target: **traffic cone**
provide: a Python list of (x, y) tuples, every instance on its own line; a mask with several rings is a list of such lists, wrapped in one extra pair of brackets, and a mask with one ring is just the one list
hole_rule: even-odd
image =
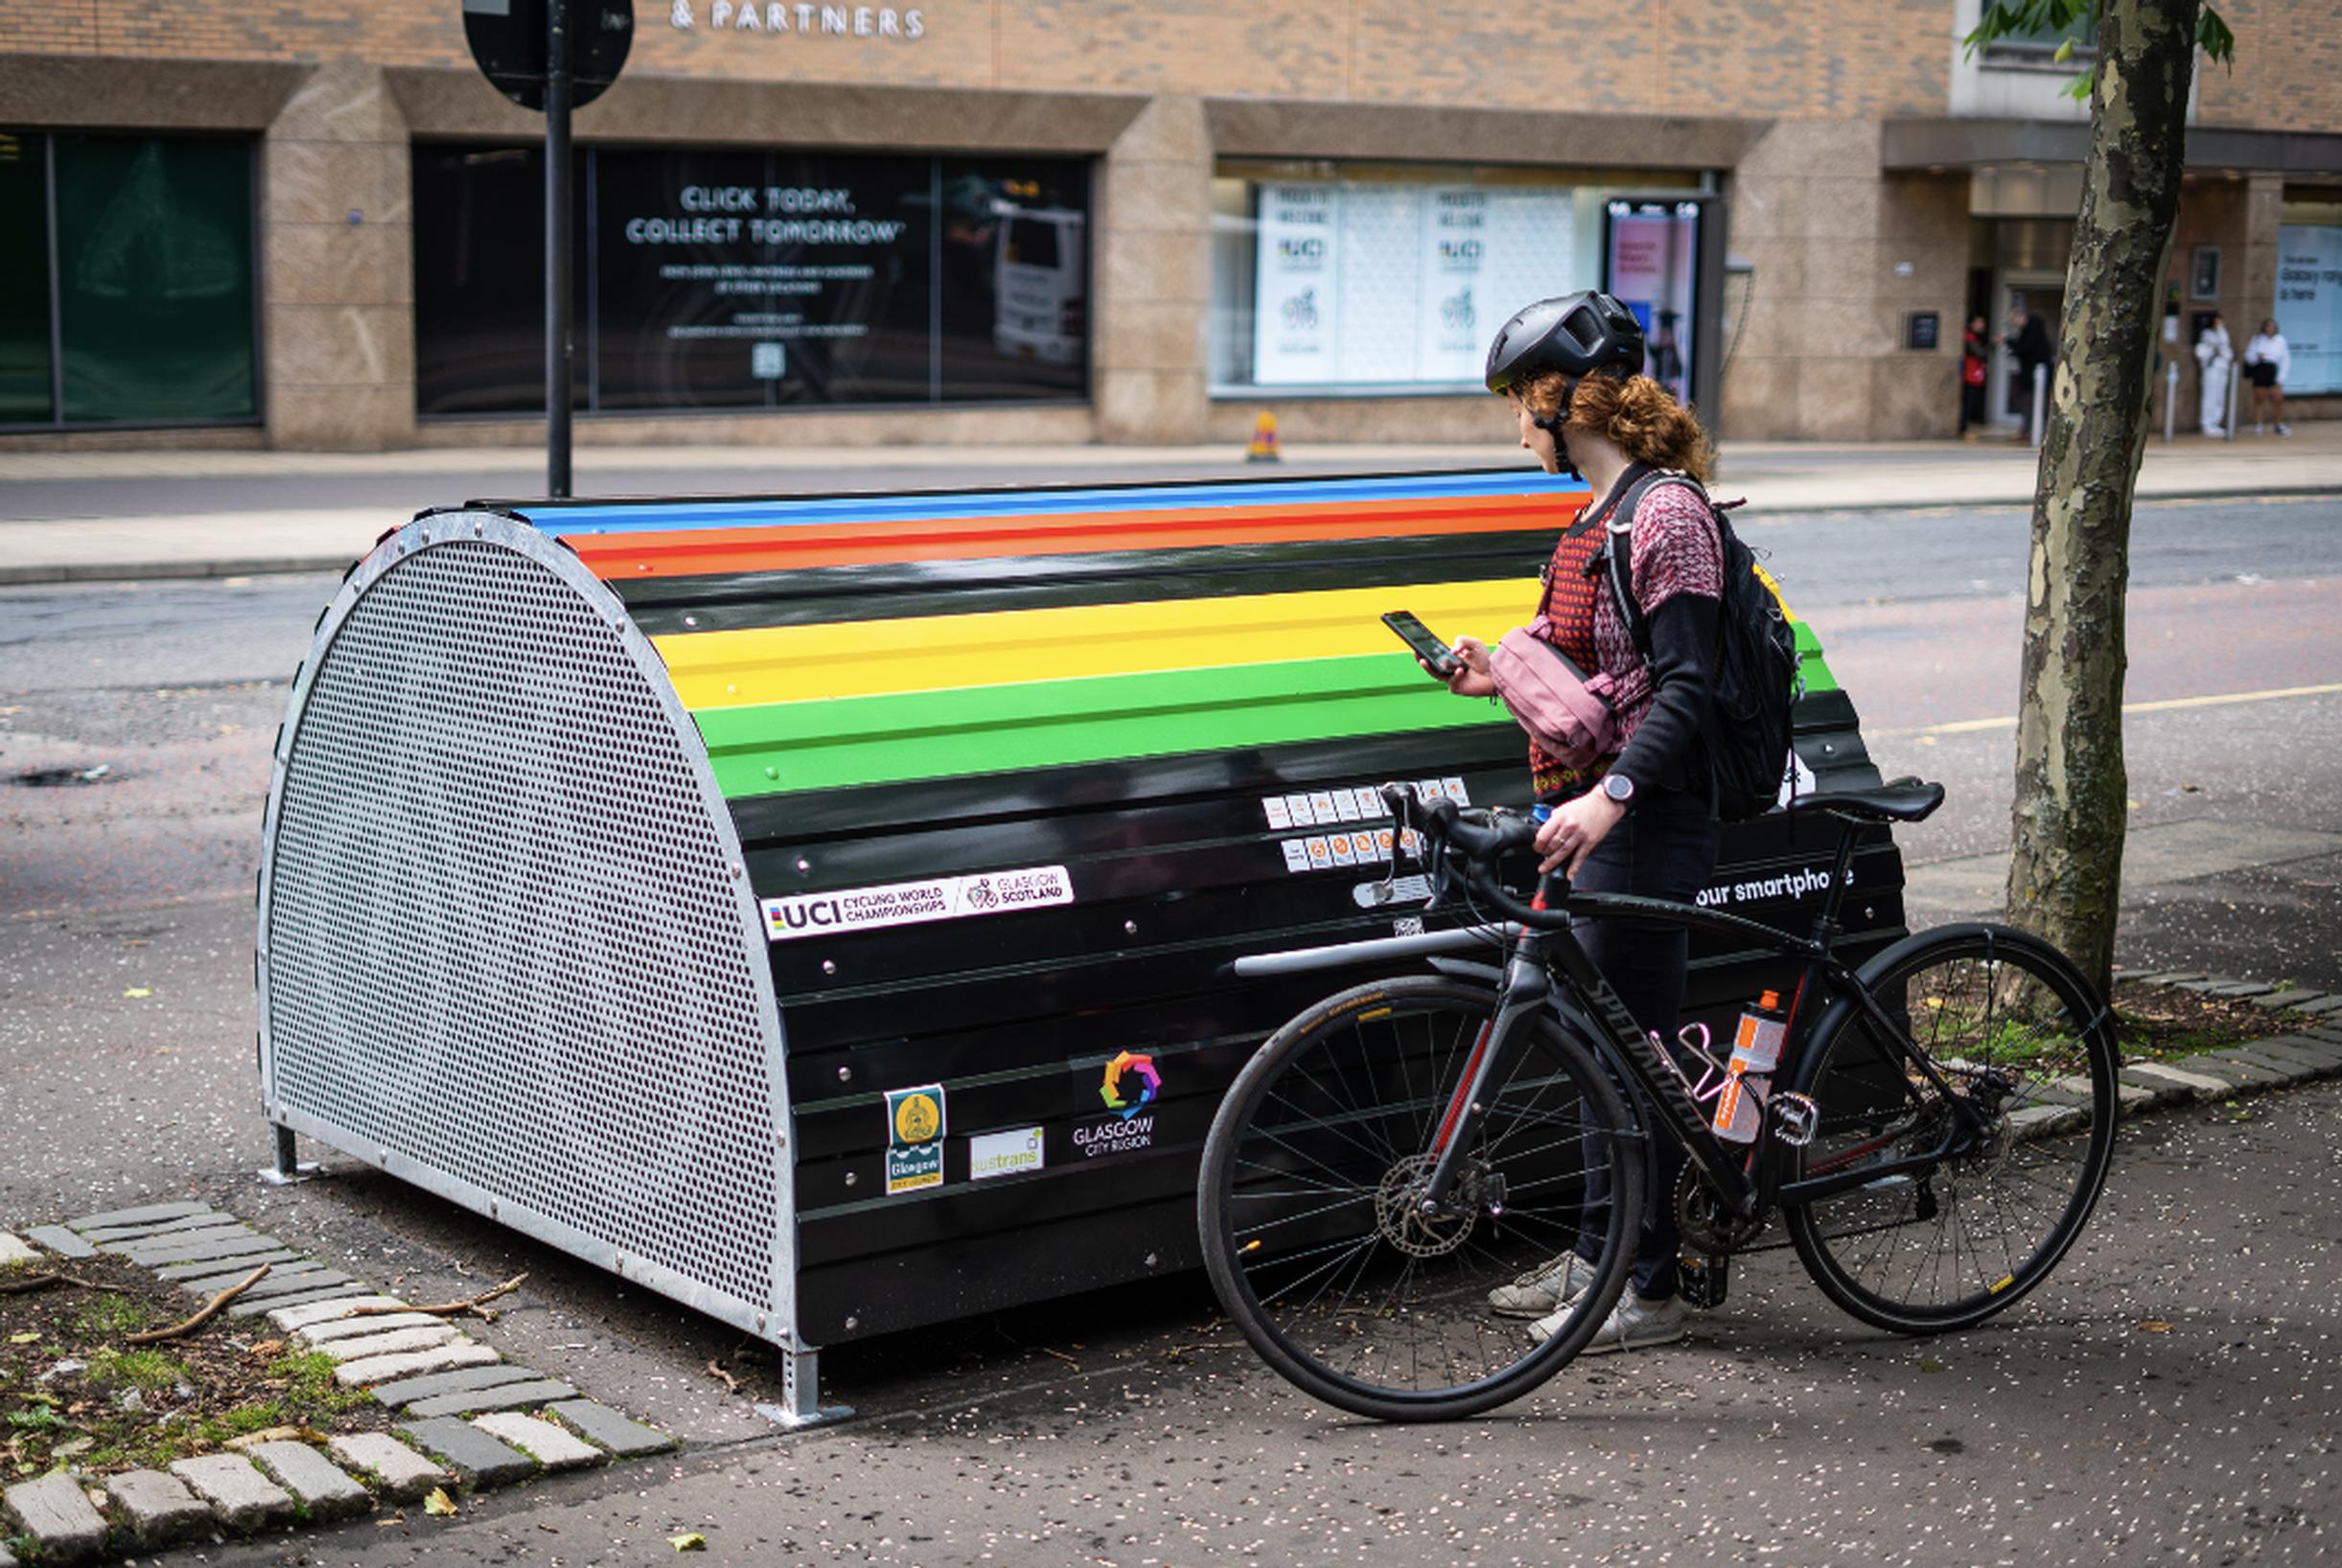
[(1247, 460), (1254, 462), (1273, 462), (1281, 460), (1275, 414), (1264, 409), (1257, 416), (1254, 431), (1247, 450)]

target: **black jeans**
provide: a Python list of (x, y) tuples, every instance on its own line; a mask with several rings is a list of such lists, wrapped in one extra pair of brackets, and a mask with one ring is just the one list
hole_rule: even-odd
[[(1720, 832), (1704, 794), (1650, 789), (1593, 851), (1572, 886), (1586, 891), (1631, 893), (1689, 903), (1711, 878), (1718, 859)], [(1574, 934), (1638, 1024), (1673, 1046), (1684, 986), (1689, 934), (1683, 927), (1604, 918), (1578, 926)], [(1675, 1296), (1681, 1236), (1675, 1214), (1675, 1189), (1688, 1158), (1681, 1144), (1662, 1123), (1653, 1125), (1656, 1180), (1631, 1279), (1634, 1290), (1649, 1300)], [(1611, 1183), (1607, 1150), (1597, 1149), (1589, 1137), (1588, 1186), (1579, 1252), (1590, 1261), (1597, 1258), (1609, 1216)], [(1618, 1083), (1622, 1097), (1633, 1094), (1627, 1083)]]

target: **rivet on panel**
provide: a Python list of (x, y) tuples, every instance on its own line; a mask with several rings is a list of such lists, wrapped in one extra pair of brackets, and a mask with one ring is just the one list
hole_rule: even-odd
[(1153, 1269), (1159, 1266), (1159, 1258), (1156, 1253), (1148, 1253), (1144, 1259), (1145, 1266), (1149, 1269)]
[(858, 1317), (849, 1315), (844, 1321), (844, 1327), (850, 1331), (858, 1328)]
[(852, 1069), (848, 1066), (841, 1066), (836, 1072), (841, 1082), (850, 1081), (852, 1077)]
[(796, 870), (801, 874), (809, 873), (812, 868), (809, 860), (800, 857), (796, 863)]
[(736, 695), (738, 691), (737, 684), (728, 683), (725, 689), (728, 694)]
[(832, 959), (824, 959), (822, 963), (822, 970), (826, 975), (835, 975), (838, 967)]
[(651, 569), (650, 565), (646, 563), (638, 563), (637, 568), (638, 572), (648, 573)]
[(849, 1170), (846, 1174), (844, 1180), (846, 1186), (850, 1187), (858, 1185), (858, 1173)]
[(699, 624), (697, 616), (691, 615), (685, 615), (683, 619), (683, 624), (687, 628), (696, 628)]
[(484, 523), (475, 519), (474, 526), (475, 538), (484, 537)]
[(776, 765), (767, 765), (764, 770), (764, 775), (769, 779), (777, 779), (779, 775), (779, 771)]
[(1133, 920), (1126, 919), (1124, 923), (1124, 929), (1126, 934), (1136, 935), (1138, 930), (1137, 923)]

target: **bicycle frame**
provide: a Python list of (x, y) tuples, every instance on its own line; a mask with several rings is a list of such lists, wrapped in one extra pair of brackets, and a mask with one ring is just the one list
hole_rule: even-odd
[[(1569, 1005), (1563, 1014), (1589, 1033), (1597, 1051), (1640, 1092), (1641, 1100), (1671, 1127), (1732, 1214), (1746, 1220), (1775, 1205), (1796, 1206), (1909, 1171), (1931, 1168), (1984, 1130), (1983, 1119), (1877, 1003), (1855, 970), (1832, 952), (1857, 826), (1849, 821), (1842, 833), (1827, 890), (1812, 937), (1798, 938), (1735, 914), (1631, 894), (1568, 892), (1560, 907), (1573, 917), (1619, 917), (1727, 934), (1803, 964), (1789, 1021), (1794, 1039), (1774, 1074), (1776, 1081), (1794, 1077), (1818, 1031), (1817, 1023), (1798, 1027), (1813, 982), (1858, 1006), (1902, 1057), (1938, 1091), (1956, 1113), (1940, 1146), (1890, 1163), (1864, 1164), (1867, 1147), (1835, 1156), (1831, 1171), (1782, 1184), (1779, 1153), (1759, 1141), (1753, 1147), (1730, 1146), (1715, 1136), (1698, 1103), (1570, 932), (1505, 927), (1514, 942), (1499, 989), (1497, 1012), (1477, 1040), (1433, 1138), (1436, 1161), (1421, 1200), (1426, 1211), (1444, 1211), (1485, 1110), (1490, 1085), (1503, 1082), (1523, 1029), (1544, 1006), (1559, 1005), (1551, 981), (1558, 977)], [(1414, 937), (1361, 945), (1389, 950), (1426, 940)], [(1555, 879), (1542, 880), (1536, 908), (1545, 909)]]

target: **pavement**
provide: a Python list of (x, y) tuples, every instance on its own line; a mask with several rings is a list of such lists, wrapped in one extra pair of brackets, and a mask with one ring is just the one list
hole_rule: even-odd
[[(253, 451), (0, 452), (0, 585), (338, 569), (420, 509), (482, 496), (541, 495), (543, 470), (536, 452), (512, 449), (431, 449), (365, 455)], [(1291, 446), (1278, 467), (1248, 466), (1233, 446), (805, 449), (586, 447), (573, 456), (577, 495), (784, 494), (1062, 482), (1512, 466), (1525, 461), (1516, 447), (1495, 440), (1473, 446)], [(1859, 444), (1727, 443), (1715, 484), (1719, 496), (1746, 496), (1756, 514), (2030, 504), (2037, 468), (2035, 453), (2014, 441)], [(2142, 498), (2342, 493), (2342, 421), (2300, 424), (2292, 436), (2150, 441), (2139, 483)]]

